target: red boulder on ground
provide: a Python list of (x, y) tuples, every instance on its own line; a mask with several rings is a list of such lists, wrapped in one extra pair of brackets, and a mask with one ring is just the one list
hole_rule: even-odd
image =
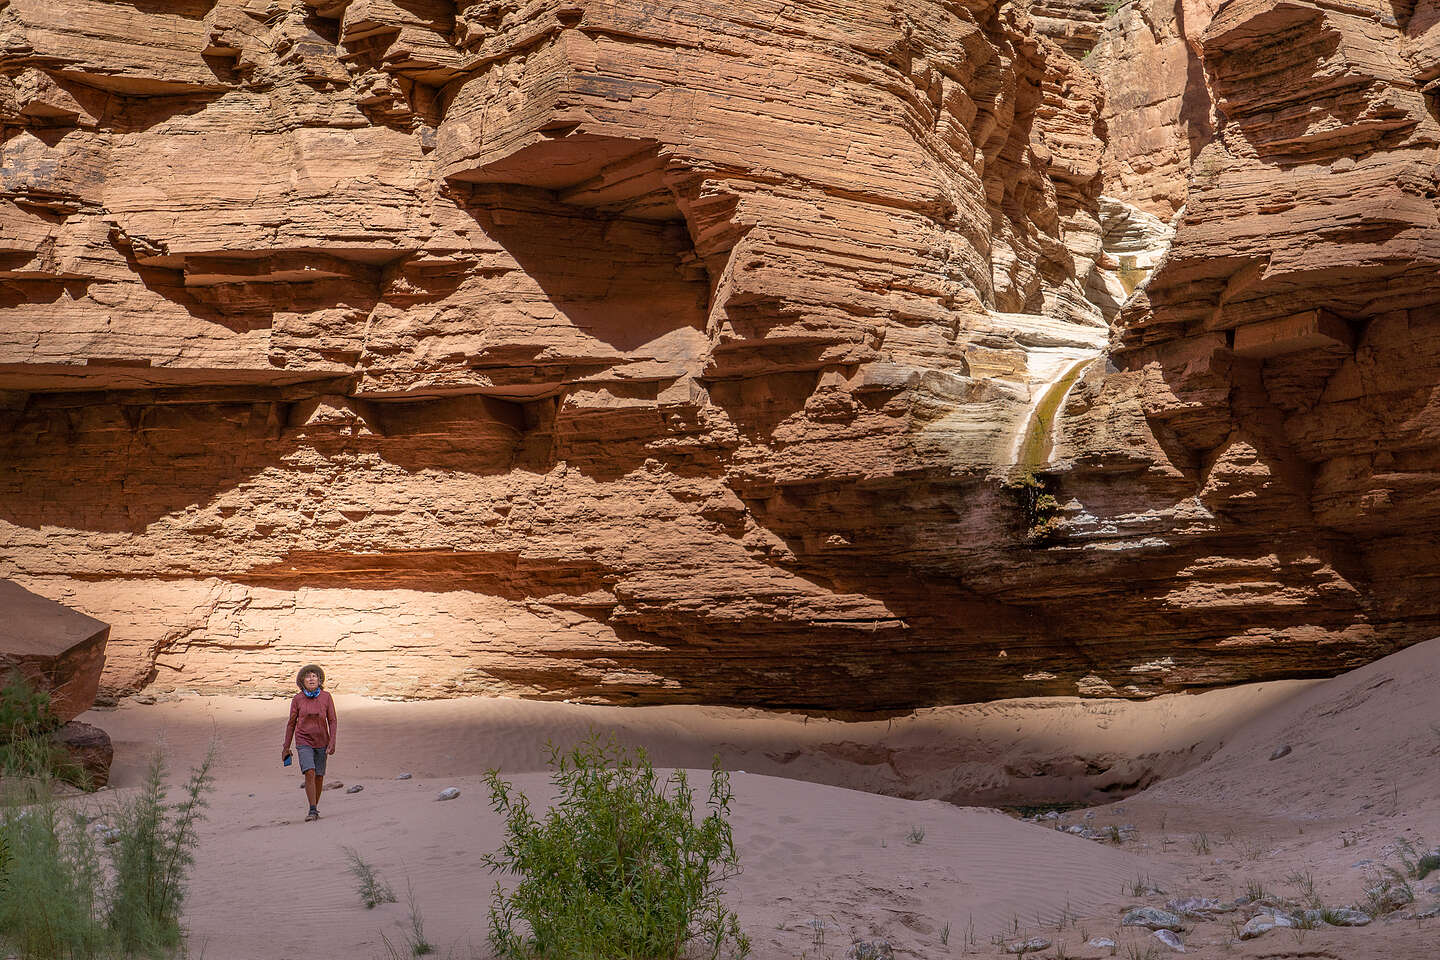
[(105, 623), (31, 592), (8, 580), (0, 580), (0, 682), (12, 671), (17, 670), (38, 687), (50, 693), (52, 710), (60, 721), (70, 721), (92, 706), (97, 693), (110, 627)]

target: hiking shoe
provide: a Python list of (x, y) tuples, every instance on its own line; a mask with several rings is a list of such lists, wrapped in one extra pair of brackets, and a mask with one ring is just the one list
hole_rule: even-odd
[(314, 821), (319, 819), (318, 811), (315, 807), (311, 807), (305, 819), (307, 821)]

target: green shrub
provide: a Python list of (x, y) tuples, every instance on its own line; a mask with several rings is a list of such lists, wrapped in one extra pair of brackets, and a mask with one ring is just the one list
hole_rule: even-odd
[(164, 955), (184, 949), (180, 921), (184, 884), (197, 842), (195, 828), (202, 815), (211, 781), (212, 753), (191, 775), (178, 804), (165, 803), (164, 763), (157, 753), (144, 784), (132, 799), (108, 812), (115, 823), (115, 843), (107, 848), (110, 870), (104, 870), (99, 849), (83, 815), (60, 804), (49, 778), (38, 777), (23, 806), (9, 805), (0, 816), (0, 846), (9, 851), (4, 870), (4, 896), (0, 898), (0, 945), (32, 960), (79, 960)]
[(491, 770), (488, 776), (492, 805), (505, 821), (505, 837), (499, 850), (483, 860), (492, 871), (520, 878), (508, 897), (497, 882), (490, 914), (490, 942), (501, 957), (565, 960), (673, 960), (695, 945), (713, 960), (727, 949), (746, 956), (750, 946), (735, 917), (721, 902), (721, 886), (741, 870), (729, 820), (732, 797), (728, 777), (717, 759), (712, 767), (709, 812), (697, 822), (692, 793), (683, 770), (661, 782), (643, 749), (634, 751), (593, 736), (563, 755), (552, 744), (548, 758), (557, 799), (542, 821), (533, 815), (529, 800)]
[(57, 803), (49, 802), (5, 810), (0, 830), (11, 853), (5, 897), (0, 898), (0, 942), (21, 956), (41, 960), (52, 958), (84, 958), (102, 955), (109, 937), (97, 910), (103, 885), (95, 844), (84, 829), (84, 822), (64, 814)]
[(11, 670), (0, 690), (0, 740), (9, 741), (50, 733), (61, 724), (50, 711), (49, 694), (35, 686), (18, 670)]
[(176, 947), (184, 941), (180, 921), (186, 891), (185, 882), (198, 841), (196, 830), (208, 803), (207, 795), (213, 784), (214, 748), (188, 778), (180, 801), (172, 806), (166, 803), (164, 756), (157, 751), (151, 759), (143, 786), (133, 798), (115, 811), (119, 838), (113, 848), (114, 877), (109, 906), (109, 924), (123, 950), (134, 953)]
[(1058, 516), (1060, 503), (1052, 491), (1053, 480), (1038, 477), (1032, 472), (1026, 471), (1006, 482), (1002, 488), (1019, 506), (1025, 524), (1025, 542), (1032, 546), (1043, 546), (1053, 540), (1059, 533), (1061, 521)]
[(17, 670), (12, 670), (0, 690), (0, 778), (30, 782), (29, 799), (37, 799), (34, 790), (37, 781), (59, 779), (78, 784), (84, 781), (83, 773), (66, 752), (51, 739), (51, 734), (62, 725), (50, 708), (49, 694), (35, 686)]

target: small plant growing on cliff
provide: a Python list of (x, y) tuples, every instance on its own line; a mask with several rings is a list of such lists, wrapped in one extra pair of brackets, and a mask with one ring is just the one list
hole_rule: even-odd
[(633, 751), (593, 736), (564, 754), (552, 745), (548, 756), (557, 800), (542, 820), (535, 817), (528, 799), (492, 771), (487, 775), (492, 806), (505, 822), (505, 836), (499, 850), (482, 861), (493, 871), (519, 878), (508, 896), (497, 882), (490, 913), (490, 942), (500, 957), (589, 960), (635, 958), (675, 960), (694, 945), (714, 959), (727, 949), (741, 957), (750, 949), (736, 917), (720, 900), (721, 885), (741, 870), (729, 820), (732, 797), (728, 776), (717, 760), (712, 768), (708, 813), (697, 820), (692, 791), (682, 770), (662, 782), (643, 750)]
[(1033, 473), (1028, 471), (1005, 483), (1003, 488), (1020, 507), (1026, 528), (1025, 538), (1027, 543), (1038, 546), (1049, 542), (1058, 534), (1061, 522), (1058, 516), (1059, 504), (1051, 489), (1050, 481), (1039, 478)]

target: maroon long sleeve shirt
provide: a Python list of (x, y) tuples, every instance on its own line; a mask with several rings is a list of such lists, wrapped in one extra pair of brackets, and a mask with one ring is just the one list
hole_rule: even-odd
[(292, 700), (283, 750), (289, 751), (292, 735), (296, 746), (328, 748), (334, 743), (338, 729), (336, 713), (333, 700), (328, 692), (321, 690), (315, 698), (306, 697), (303, 692), (297, 693)]

